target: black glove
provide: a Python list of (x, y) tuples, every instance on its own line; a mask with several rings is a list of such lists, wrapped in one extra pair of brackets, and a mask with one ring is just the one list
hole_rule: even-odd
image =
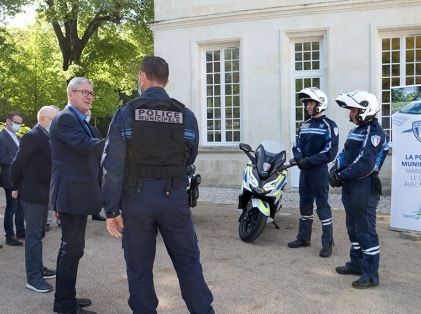
[(293, 165), (297, 165), (297, 158), (291, 158), (289, 161), (290, 164)]
[(306, 170), (310, 168), (311, 166), (308, 160), (308, 158), (298, 158), (296, 161), (298, 166), (300, 169), (301, 170)]
[(329, 182), (332, 187), (338, 187), (342, 186), (343, 181), (338, 172), (331, 171), (329, 177)]

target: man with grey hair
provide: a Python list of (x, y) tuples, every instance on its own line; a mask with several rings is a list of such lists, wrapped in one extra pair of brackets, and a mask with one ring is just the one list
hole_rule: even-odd
[(62, 240), (58, 255), (57, 262), (56, 290), (54, 304), (54, 311), (60, 313), (95, 313), (82, 309), (92, 303), (89, 299), (76, 298), (76, 280), (79, 261), (84, 253), (86, 224), (88, 215), (98, 214), (101, 208), (100, 191), (97, 181), (100, 157), (104, 147), (105, 140), (96, 138), (86, 120), (86, 112), (90, 109), (95, 96), (92, 82), (85, 78), (76, 77), (69, 82), (67, 90), (68, 104), (63, 111), (58, 114), (51, 124), (50, 137), (52, 160), (52, 170), (50, 190), (50, 199), (49, 208), (55, 211), (61, 222)]
[(12, 184), (12, 197), (15, 198), (19, 197), (24, 213), (26, 224), (25, 253), (25, 263), (27, 279), (26, 287), (36, 292), (50, 292), (54, 288), (44, 279), (54, 278), (57, 273), (44, 267), (42, 255), (42, 239), (44, 238), (47, 221), (51, 170), (51, 151), (49, 141), (49, 131), (51, 122), (59, 111), (55, 106), (44, 106), (39, 111), (37, 115), (38, 124), (30, 131), (23, 136), (16, 154), (11, 166)]

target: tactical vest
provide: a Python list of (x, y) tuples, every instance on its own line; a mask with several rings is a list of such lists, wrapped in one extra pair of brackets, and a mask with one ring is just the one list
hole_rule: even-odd
[(177, 188), (185, 174), (187, 157), (186, 154), (186, 145), (184, 140), (185, 106), (179, 102), (173, 99), (163, 100), (151, 100), (139, 98), (128, 104), (131, 108), (132, 120), (132, 137), (128, 140), (126, 160), (126, 183), (130, 186), (138, 186), (143, 184), (143, 179), (167, 179), (167, 183), (168, 187)]

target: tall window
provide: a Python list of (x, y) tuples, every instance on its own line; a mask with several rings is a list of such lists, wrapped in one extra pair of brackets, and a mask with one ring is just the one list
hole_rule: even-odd
[(207, 143), (236, 143), (240, 141), (240, 72), (239, 47), (227, 47), (219, 49), (208, 49), (205, 51), (206, 59), (206, 109), (207, 135), (206, 137)]
[(421, 34), (419, 35), (409, 35), (382, 38), (382, 126), (391, 138), (391, 116), (392, 112), (391, 103), (391, 95), (390, 88), (395, 86), (412, 85), (421, 84)]
[(303, 104), (299, 101), (298, 95), (300, 90), (307, 87), (316, 87), (321, 88), (321, 83), (323, 78), (322, 63), (322, 46), (320, 40), (315, 40), (313, 41), (300, 41), (292, 43), (293, 68), (292, 75), (294, 80), (295, 110), (295, 128), (297, 133), (302, 122), (307, 119)]

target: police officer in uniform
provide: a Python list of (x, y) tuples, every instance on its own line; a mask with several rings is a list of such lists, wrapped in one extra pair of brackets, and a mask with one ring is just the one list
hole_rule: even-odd
[(332, 161), (336, 156), (338, 149), (338, 129), (336, 123), (325, 116), (324, 112), (327, 108), (327, 97), (325, 93), (319, 89), (314, 87), (302, 89), (299, 94), (299, 98), (303, 103), (309, 117), (311, 118), (302, 123), (299, 133), (297, 143), (293, 150), (294, 158), (290, 161), (297, 164), (301, 171), (299, 183), (300, 205), (299, 231), (296, 240), (288, 243), (289, 248), (310, 247), (313, 218), (313, 204), (316, 200), (317, 212), (318, 216), (322, 225), (322, 248), (318, 254), (322, 257), (328, 257), (332, 254), (333, 238), (333, 231), (331, 207), (328, 202), (329, 182), (328, 163)]
[(141, 96), (120, 107), (115, 114), (111, 123), (103, 159), (104, 179), (102, 190), (105, 212), (107, 216), (107, 230), (113, 236), (122, 238), (126, 263), (130, 295), (128, 303), (134, 313), (156, 313), (158, 302), (154, 287), (152, 270), (155, 256), (157, 231), (159, 230), (177, 273), (183, 298), (190, 313), (214, 313), (212, 306), (213, 296), (204, 279), (197, 240), (193, 225), (186, 192), (187, 182), (185, 174), (186, 166), (193, 163), (197, 155), (199, 134), (196, 119), (193, 113), (177, 100), (170, 98), (164, 89), (168, 81), (169, 70), (166, 61), (159, 57), (145, 57), (141, 66), (138, 84), (140, 88)]
[(342, 201), (344, 205), (346, 214), (346, 226), (351, 243), (350, 256), (350, 261), (343, 266), (337, 267), (336, 272), (343, 275), (358, 275), (362, 277), (352, 283), (352, 287), (360, 289), (373, 287), (379, 285), (379, 276), (378, 272), (380, 255), (379, 241), (376, 231), (376, 209), (381, 193), (381, 185), (378, 175), (388, 151), (388, 146), (385, 133), (375, 117), (380, 108), (375, 95), (364, 91), (353, 91), (339, 95), (336, 101), (340, 107), (348, 109), (350, 120), (358, 126), (350, 131), (343, 150), (338, 156), (333, 167), (330, 172), (330, 184), (334, 187), (342, 186)]

